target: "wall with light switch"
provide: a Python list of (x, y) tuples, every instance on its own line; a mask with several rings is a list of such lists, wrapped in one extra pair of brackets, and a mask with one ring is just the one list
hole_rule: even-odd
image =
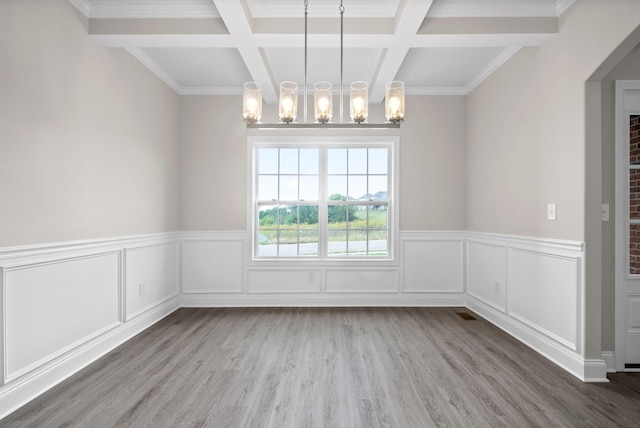
[[(467, 225), (469, 230), (529, 236), (562, 238), (586, 242), (586, 264), (584, 273), (587, 280), (585, 301), (586, 355), (591, 358), (601, 358), (603, 300), (601, 260), (601, 161), (599, 147), (601, 105), (598, 95), (594, 113), (592, 99), (587, 98), (594, 86), (585, 83), (612, 62), (620, 49), (640, 23), (640, 2), (618, 0), (614, 9), (602, 2), (586, 0), (578, 2), (560, 18), (560, 32), (542, 47), (522, 50), (487, 79), (468, 96), (467, 147), (468, 178), (467, 195)], [(556, 220), (548, 220), (548, 204), (556, 204)], [(593, 31), (593, 22), (598, 22), (599, 31)]]
[(640, 80), (640, 44), (635, 49), (626, 56), (602, 81), (601, 87), (602, 109), (601, 119), (602, 123), (602, 156), (601, 160), (602, 168), (602, 203), (609, 205), (609, 220), (602, 222), (602, 335), (602, 346), (604, 350), (613, 351), (614, 347), (614, 300), (615, 278), (614, 251), (616, 251), (615, 244), (615, 142), (614, 116), (615, 96), (615, 80)]

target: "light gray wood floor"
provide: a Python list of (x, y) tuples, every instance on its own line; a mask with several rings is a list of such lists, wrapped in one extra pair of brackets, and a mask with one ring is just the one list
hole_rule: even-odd
[(484, 320), (464, 320), (451, 308), (245, 308), (241, 309), (181, 309), (139, 335), (0, 422), (1, 426), (34, 427), (392, 427), (474, 426), (483, 427), (573, 426), (586, 427), (640, 426), (640, 374), (612, 374), (610, 384), (584, 384)]

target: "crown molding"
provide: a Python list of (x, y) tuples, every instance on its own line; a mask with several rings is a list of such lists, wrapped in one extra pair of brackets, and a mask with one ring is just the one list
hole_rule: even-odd
[(516, 54), (522, 47), (507, 47), (497, 56), (466, 85), (465, 88), (466, 94), (470, 93), (500, 67)]
[(565, 11), (569, 9), (575, 2), (575, 0), (556, 0), (556, 4), (557, 12), (558, 16), (562, 15)]
[(145, 53), (142, 49), (135, 47), (126, 47), (125, 49), (135, 58), (139, 61), (144, 65), (154, 74), (174, 91), (179, 94), (181, 89), (179, 83), (171, 76), (161, 67)]
[(70, 4), (71, 4), (75, 7), (87, 17), (89, 17), (90, 13), (91, 5), (89, 0), (68, 0)]
[(207, 0), (69, 0), (72, 1), (81, 1), (90, 3), (90, 12), (88, 16), (92, 18), (100, 18), (104, 19), (109, 18), (220, 18), (220, 17), (213, 3)]
[(244, 90), (240, 87), (181, 87), (178, 92), (181, 95), (242, 95), (243, 91)]

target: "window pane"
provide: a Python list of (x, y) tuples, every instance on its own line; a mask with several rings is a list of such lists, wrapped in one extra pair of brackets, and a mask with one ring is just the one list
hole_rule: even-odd
[(327, 251), (329, 256), (342, 256), (346, 255), (346, 244), (347, 234), (346, 230), (328, 230), (328, 247)]
[(298, 229), (298, 206), (288, 206), (280, 209), (280, 229)]
[(319, 176), (300, 176), (300, 192), (299, 199), (305, 201), (315, 201), (319, 199)]
[[(266, 244), (262, 245), (261, 243), (258, 248), (258, 256), (263, 257), (273, 257), (277, 255), (277, 250), (278, 246), (275, 244)], [(276, 242), (275, 239), (274, 242)]]
[(369, 231), (369, 256), (387, 256), (388, 254), (387, 244), (388, 238), (388, 232), (385, 230), (378, 230), (374, 231)]
[(388, 211), (386, 205), (384, 205), (369, 207), (368, 212), (368, 227), (371, 229), (387, 229), (388, 223)]
[(302, 205), (298, 207), (299, 211), (299, 218), (298, 216), (300, 227), (311, 226), (315, 229), (318, 224), (318, 206), (310, 206)]
[(367, 228), (367, 215), (366, 206), (356, 206), (350, 205), (345, 207), (346, 208), (347, 220), (348, 224), (347, 229), (359, 228)]
[(359, 200), (362, 198), (368, 199), (367, 190), (367, 175), (357, 175), (355, 176), (349, 175), (348, 180), (348, 197), (353, 200)]
[(284, 175), (286, 176), (280, 176), (280, 195), (279, 200), (284, 201), (298, 201), (298, 176)]
[(298, 148), (291, 149), (287, 148), (282, 148), (284, 149), (280, 149), (280, 174), (298, 174)]
[(348, 255), (353, 256), (363, 256), (367, 255), (367, 231), (365, 230), (357, 229), (351, 230), (351, 228), (348, 232), (348, 244), (347, 242)]
[(277, 174), (278, 170), (278, 148), (262, 148), (258, 150), (258, 174)]
[(275, 228), (279, 224), (278, 215), (278, 209), (276, 205), (265, 205), (259, 207), (258, 219), (258, 223), (260, 228)]
[(388, 164), (388, 149), (369, 149), (368, 158), (369, 167), (368, 172), (370, 174), (387, 174)]
[(278, 199), (278, 177), (274, 175), (272, 176), (261, 175), (258, 179), (258, 200), (269, 201)]
[(319, 149), (300, 149), (300, 174), (319, 174)]
[(329, 205), (327, 211), (328, 217), (328, 228), (345, 228), (347, 219), (347, 205)]
[(629, 224), (629, 274), (634, 275), (640, 274), (640, 224)]
[[(388, 148), (365, 148), (361, 145), (338, 148), (327, 145), (323, 147), (302, 147), (256, 148), (257, 174), (254, 180), (256, 187), (257, 225), (254, 235), (256, 239), (256, 256), (269, 257), (318, 257), (321, 253), (333, 257), (351, 257), (388, 256), (389, 220), (388, 174), (393, 173), (389, 164), (390, 152)], [(320, 164), (320, 158), (328, 160), (326, 164)], [(321, 195), (327, 199), (319, 201)], [(324, 218), (318, 218), (321, 211)]]
[(328, 174), (347, 174), (347, 149), (328, 149)]
[(388, 185), (387, 176), (368, 176), (369, 186), (369, 191), (373, 197), (372, 200), (388, 200)]
[(348, 174), (367, 174), (367, 148), (361, 149), (348, 149)]
[(318, 256), (318, 229), (300, 229), (300, 239), (299, 254), (302, 256)]
[[(338, 195), (346, 197), (347, 193), (347, 175), (335, 175), (333, 176), (329, 176), (327, 180), (328, 181), (327, 186), (327, 194), (330, 200), (337, 200), (332, 198), (333, 195)], [(341, 200), (342, 198), (336, 199)]]
[[(298, 232), (297, 228), (295, 229), (287, 229), (279, 231), (279, 238), (278, 242), (281, 246), (280, 251), (282, 254), (282, 246), (285, 245), (295, 244), (297, 248), (298, 238)], [(291, 248), (288, 248), (289, 252), (292, 252)], [(297, 249), (292, 251), (297, 253)]]
[(629, 219), (640, 219), (640, 169), (631, 169), (629, 175)]
[(629, 157), (630, 165), (640, 165), (640, 132), (638, 132), (640, 129), (640, 115), (630, 115), (629, 118), (630, 129), (629, 148)]

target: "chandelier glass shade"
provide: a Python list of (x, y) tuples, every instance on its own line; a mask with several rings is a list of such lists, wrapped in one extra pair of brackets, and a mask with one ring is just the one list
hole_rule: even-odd
[[(321, 81), (314, 84), (313, 100), (314, 124), (307, 124), (307, 38), (308, 34), (307, 25), (307, 16), (308, 0), (304, 0), (304, 34), (305, 38), (304, 49), (304, 81), (302, 89), (304, 114), (304, 122), (296, 127), (313, 127), (317, 124), (321, 127), (328, 127), (397, 128), (404, 119), (405, 110), (404, 91), (404, 83), (400, 81), (393, 81), (385, 84), (385, 110), (386, 124), (368, 124), (369, 84), (364, 81), (352, 82), (349, 88), (350, 98), (349, 102), (350, 124), (344, 124), (343, 119), (344, 96), (343, 81), (343, 45), (344, 29), (343, 22), (344, 7), (341, 0), (339, 8), (340, 14), (340, 75), (339, 98), (340, 113), (339, 124), (333, 123), (333, 88), (331, 83), (327, 81)], [(243, 106), (243, 115), (249, 126), (261, 128), (286, 127), (296, 124), (298, 115), (298, 108), (299, 87), (297, 83), (290, 81), (284, 81), (280, 84), (278, 118), (281, 125), (260, 125), (262, 109), (262, 88), (259, 83), (253, 82), (244, 83)]]
[(247, 82), (244, 84), (243, 101), (243, 116), (246, 121), (251, 124), (260, 122), (262, 114), (262, 86), (256, 82)]
[(289, 124), (295, 122), (297, 117), (298, 91), (298, 84), (291, 81), (285, 81), (280, 84), (279, 109), (279, 118), (280, 122)]

